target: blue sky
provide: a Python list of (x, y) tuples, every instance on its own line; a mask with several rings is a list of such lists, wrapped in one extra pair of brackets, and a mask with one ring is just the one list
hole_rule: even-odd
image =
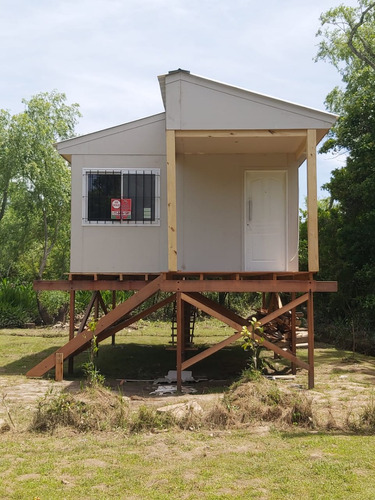
[[(157, 76), (179, 67), (205, 77), (308, 106), (324, 110), (324, 98), (335, 86), (341, 84), (338, 72), (326, 62), (314, 63), (318, 40), (315, 35), (319, 27), (319, 15), (342, 2), (333, 0), (316, 0), (309, 2), (298, 0), (270, 0), (266, 2), (254, 0), (0, 0), (0, 107), (16, 113), (24, 109), (21, 100), (37, 93), (55, 89), (66, 94), (69, 102), (79, 102), (83, 116), (77, 129), (79, 135), (123, 123), (163, 111)], [(329, 180), (331, 169), (344, 164), (344, 158), (318, 157), (318, 186)], [(355, 0), (345, 0), (345, 5), (357, 5)], [(304, 185), (303, 170), (301, 176)]]

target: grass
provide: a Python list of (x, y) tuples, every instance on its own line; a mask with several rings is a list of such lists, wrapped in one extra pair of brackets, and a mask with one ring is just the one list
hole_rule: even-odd
[[(332, 425), (330, 430), (312, 430), (292, 425), (281, 430), (271, 422), (252, 421), (232, 428), (196, 427), (193, 431), (155, 422), (154, 415), (143, 401), (138, 405), (132, 433), (120, 427), (116, 430), (103, 427), (101, 431), (78, 432), (75, 427), (56, 427), (52, 433), (29, 432), (26, 425), (37, 404), (12, 404), (13, 384), (28, 383), (23, 377), (26, 370), (66, 341), (67, 333), (59, 330), (0, 330), (0, 394), (5, 391), (17, 428), (0, 435), (0, 498), (13, 499), (147, 499), (284, 499), (372, 499), (375, 488), (375, 464), (373, 460), (375, 437), (369, 426), (375, 423), (373, 388), (375, 377), (375, 359), (359, 355), (351, 362), (350, 353), (325, 345), (318, 345), (316, 352), (316, 389), (307, 393), (321, 412), (333, 410), (337, 425), (338, 415), (353, 414), (352, 428)], [(102, 372), (114, 377), (132, 374), (147, 378), (154, 369), (163, 374), (174, 367), (175, 352), (164, 350), (170, 339), (166, 325), (142, 322), (138, 330), (129, 330), (117, 336), (115, 348), (109, 340), (100, 346), (98, 361)], [(234, 375), (246, 360), (238, 359), (241, 349), (234, 347), (223, 350), (218, 358), (212, 357), (210, 363), (199, 369), (211, 375), (220, 375), (226, 363), (225, 374)], [(208, 321), (197, 330), (196, 341), (201, 344), (217, 342), (233, 332)], [(279, 404), (282, 386), (273, 387), (267, 398), (270, 406)], [(241, 392), (226, 401), (237, 411), (245, 388), (239, 386)], [(47, 380), (30, 381), (30, 390), (38, 383), (46, 388), (59, 386)], [(306, 386), (306, 372), (300, 371), (294, 383)], [(87, 354), (81, 354), (77, 361), (75, 377), (80, 375), (79, 362), (87, 361)], [(105, 410), (105, 404), (96, 408), (100, 416)], [(59, 403), (66, 405), (69, 400), (62, 398)], [(5, 414), (0, 402), (0, 417)], [(362, 413), (352, 413), (362, 407)], [(105, 395), (99, 400), (105, 403)]]
[(6, 450), (3, 454), (0, 469), (1, 478), (0, 492), (1, 498), (14, 499), (32, 498), (65, 499), (168, 499), (242, 499), (246, 498), (289, 499), (311, 498), (332, 499), (372, 499), (375, 486), (373, 455), (374, 438), (362, 437), (351, 438), (343, 435), (299, 434), (271, 433), (264, 436), (241, 431), (219, 433), (179, 432), (146, 434), (125, 438), (120, 434), (112, 433), (89, 435), (30, 436), (15, 436), (6, 443)]

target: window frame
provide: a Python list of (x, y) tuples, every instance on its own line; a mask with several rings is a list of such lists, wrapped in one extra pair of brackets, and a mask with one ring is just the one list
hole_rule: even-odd
[[(145, 227), (143, 226), (160, 226), (160, 168), (110, 168), (84, 168), (82, 171), (82, 226), (104, 226), (109, 227), (118, 226), (122, 227), (135, 226)], [(144, 174), (155, 174), (155, 191), (154, 202), (155, 220), (151, 220), (133, 221), (125, 219), (114, 219), (105, 221), (91, 220), (93, 221), (88, 220), (88, 200), (89, 174), (108, 175), (121, 175), (121, 198), (123, 198), (123, 176), (127, 174), (135, 174), (139, 175)]]

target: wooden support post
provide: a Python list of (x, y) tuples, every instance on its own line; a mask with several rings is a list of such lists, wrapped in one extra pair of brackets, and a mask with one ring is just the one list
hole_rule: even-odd
[(316, 159), (316, 130), (310, 129), (312, 130), (307, 130), (307, 200), (308, 228), (308, 270), (311, 272), (318, 272), (319, 270), (318, 235), (318, 221), (317, 198), (317, 182)]
[[(69, 319), (69, 340), (72, 340), (74, 338), (75, 318), (75, 291), (71, 289), (70, 294), (70, 298)], [(68, 363), (68, 374), (71, 375), (73, 374), (74, 366), (74, 358), (73, 356), (69, 358)]]
[[(296, 308), (292, 308), (291, 311), (291, 351), (294, 356), (296, 355)], [(292, 374), (295, 375), (296, 373), (296, 365), (293, 361), (291, 364)], [(293, 302), (296, 298), (296, 293), (292, 291), (291, 298), (291, 302)]]
[(59, 352), (56, 352), (55, 355), (55, 381), (62, 381), (63, 379), (63, 364), (64, 358), (63, 353)]
[(176, 362), (177, 378), (177, 390), (181, 392), (182, 388), (182, 365), (184, 350), (184, 328), (185, 324), (184, 311), (184, 302), (182, 299), (181, 293), (176, 293), (176, 312), (177, 334), (177, 347), (176, 354), (177, 358)]
[(176, 159), (175, 136), (175, 130), (166, 130), (166, 153), (167, 175), (167, 209), (168, 231), (168, 271), (177, 271), (177, 207), (176, 184)]
[(95, 295), (94, 310), (94, 320), (95, 322), (98, 321), (99, 315), (99, 297), (100, 291), (97, 291)]
[[(112, 293), (112, 310), (114, 310), (116, 306), (116, 290), (113, 290)], [(113, 334), (112, 337), (112, 345), (115, 345), (115, 334)]]
[(309, 293), (309, 298), (307, 303), (308, 325), (308, 363), (309, 367), (308, 374), (308, 388), (313, 390), (314, 386), (314, 315), (313, 296), (313, 292), (311, 291), (307, 293)]

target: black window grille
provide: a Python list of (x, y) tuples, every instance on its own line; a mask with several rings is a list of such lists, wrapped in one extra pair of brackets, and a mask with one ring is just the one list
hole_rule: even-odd
[(160, 208), (160, 171), (156, 169), (148, 170), (118, 170), (114, 171), (104, 170), (92, 170), (83, 172), (86, 178), (84, 217), (84, 223), (129, 224), (158, 224), (160, 220), (159, 212)]

